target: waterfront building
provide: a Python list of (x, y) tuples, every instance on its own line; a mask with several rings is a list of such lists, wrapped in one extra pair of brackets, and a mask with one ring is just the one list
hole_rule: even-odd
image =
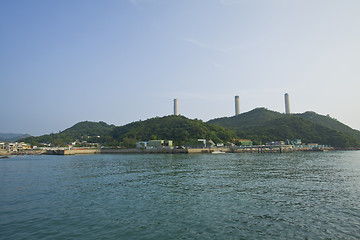
[(301, 145), (302, 144), (301, 139), (296, 139), (292, 140), (286, 140), (286, 145)]
[(149, 148), (172, 148), (173, 145), (172, 140), (149, 140), (146, 147)]
[(240, 146), (252, 146), (253, 144), (253, 142), (251, 140), (247, 139), (239, 139), (238, 141)]
[(141, 141), (143, 142), (136, 142), (136, 148), (146, 148), (148, 144), (148, 142)]
[(7, 143), (6, 148), (9, 152), (16, 152), (17, 150), (17, 148), (16, 143)]
[(16, 143), (16, 148), (19, 150), (31, 149), (31, 147), (27, 144), (23, 142), (19, 142), (21, 143)]

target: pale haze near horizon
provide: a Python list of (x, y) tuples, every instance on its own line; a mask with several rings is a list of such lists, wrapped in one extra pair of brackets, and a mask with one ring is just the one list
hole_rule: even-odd
[(206, 121), (217, 117), (233, 116), (235, 111), (234, 96), (239, 95), (241, 113), (260, 107), (284, 113), (284, 94), (289, 93), (291, 113), (312, 111), (335, 118), (355, 129), (360, 129), (360, 115), (357, 106), (360, 101), (359, 88), (360, 64), (360, 1), (302, 0), (173, 0), (121, 0), (94, 1), (90, 0), (58, 1), (36, 0), (32, 1), (4, 0), (0, 2), (0, 73), (1, 99), (0, 132), (5, 133), (12, 132), (39, 135), (61, 131), (81, 121), (102, 121), (119, 126), (135, 121), (173, 114), (173, 98), (178, 98), (180, 114), (192, 119), (197, 118)]

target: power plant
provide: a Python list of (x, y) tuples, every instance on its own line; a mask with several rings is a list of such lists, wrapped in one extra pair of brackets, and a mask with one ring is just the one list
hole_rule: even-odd
[(177, 116), (179, 115), (178, 110), (178, 99), (174, 99), (174, 115)]
[[(285, 112), (286, 114), (290, 114), (290, 110), (289, 95), (288, 93), (285, 93), (284, 97), (285, 99)], [(240, 102), (239, 97), (237, 94), (235, 97), (235, 116), (240, 115)], [(177, 116), (179, 115), (178, 108), (178, 99), (174, 99), (174, 115)]]
[(239, 96), (235, 96), (235, 116), (240, 114), (240, 107)]
[(285, 99), (285, 112), (286, 114), (290, 114), (290, 110), (289, 97), (288, 93), (285, 93), (285, 97), (284, 95)]

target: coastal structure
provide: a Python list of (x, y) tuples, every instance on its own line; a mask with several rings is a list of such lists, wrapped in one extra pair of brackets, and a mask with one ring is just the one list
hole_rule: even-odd
[(147, 148), (172, 148), (172, 140), (149, 140), (147, 144)]
[(164, 149), (162, 148), (172, 149), (173, 145), (173, 144), (172, 140), (148, 140), (150, 141), (146, 141), (136, 142), (136, 148), (147, 149)]
[(174, 99), (174, 115), (177, 116), (179, 115), (178, 110), (178, 99)]
[(237, 142), (239, 146), (253, 146), (253, 142), (251, 140), (247, 139), (239, 139), (234, 141)]
[(290, 109), (289, 98), (289, 94), (287, 93), (286, 92), (284, 96), (285, 98), (285, 112), (286, 114), (290, 114)]
[(28, 151), (32, 151), (36, 149), (37, 147), (35, 146), (31, 147), (30, 145), (23, 142), (0, 142), (0, 156), (3, 155), (10, 155), (15, 154), (28, 153)]
[(235, 96), (235, 116), (240, 114), (240, 107), (239, 96)]

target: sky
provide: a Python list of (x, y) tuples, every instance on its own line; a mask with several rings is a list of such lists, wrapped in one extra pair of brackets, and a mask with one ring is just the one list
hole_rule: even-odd
[(335, 118), (355, 129), (360, 129), (360, 112), (357, 107), (360, 102), (360, 1), (356, 0), (151, 0), (31, 0), (0, 0), (0, 133), (27, 133), (35, 136), (62, 131), (81, 121), (102, 121), (120, 126), (136, 121), (173, 114), (173, 100), (177, 97), (179, 104), (179, 113), (191, 119), (209, 120), (214, 118), (234, 116), (235, 111), (234, 96), (240, 96), (240, 111), (244, 113), (258, 107), (264, 107), (273, 111), (284, 112), (284, 94), (289, 93), (291, 113), (312, 111)]

